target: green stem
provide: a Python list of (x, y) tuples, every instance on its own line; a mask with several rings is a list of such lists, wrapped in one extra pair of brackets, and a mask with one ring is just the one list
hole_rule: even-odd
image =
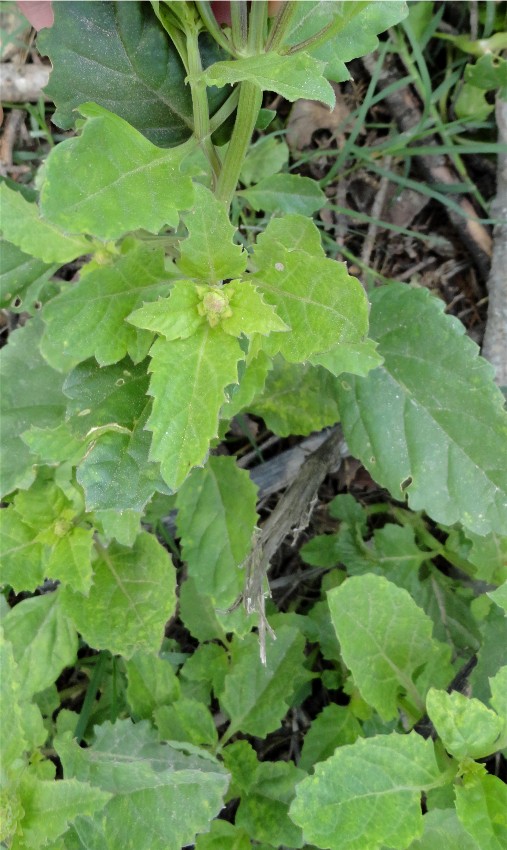
[(276, 51), (283, 42), (297, 7), (297, 3), (292, 0), (285, 0), (279, 8), (277, 15), (273, 24), (265, 47), (266, 51)]
[(267, 0), (256, 0), (251, 5), (249, 18), (248, 37), (248, 49), (249, 55), (255, 55), (263, 51), (265, 40), (267, 24)]
[(101, 682), (108, 653), (103, 651), (99, 653), (87, 690), (80, 715), (75, 730), (75, 737), (79, 744), (84, 736), (89, 720), (93, 704)]
[(233, 132), (218, 181), (216, 189), (216, 197), (229, 207), (239, 179), (239, 175), (247, 152), (258, 115), (262, 102), (262, 93), (256, 84), (246, 81), (241, 83), (236, 123)]
[(232, 113), (236, 109), (239, 98), (239, 89), (237, 86), (225, 102), (210, 119), (210, 127), (211, 133), (214, 133), (216, 129), (218, 129)]
[(218, 180), (221, 164), (211, 139), (210, 120), (206, 84), (202, 76), (202, 65), (198, 42), (198, 32), (197, 27), (187, 32), (188, 80), (191, 91), (194, 121), (194, 134), (209, 160), (215, 180)]
[(196, 0), (196, 6), (204, 25), (216, 42), (230, 54), (235, 56), (236, 52), (233, 47), (224, 34), (214, 15), (209, 2), (205, 2), (205, 0)]
[(246, 0), (236, 0), (230, 3), (231, 24), (232, 32), (232, 38), (234, 46), (240, 55), (245, 48), (247, 41), (247, 32), (248, 28), (247, 23), (248, 19), (247, 6)]

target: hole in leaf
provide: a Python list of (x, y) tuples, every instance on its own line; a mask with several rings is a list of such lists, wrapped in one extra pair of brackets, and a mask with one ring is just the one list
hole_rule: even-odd
[(403, 492), (409, 487), (413, 480), (411, 476), (409, 476), (401, 482), (400, 487), (401, 491)]
[(17, 308), (21, 306), (22, 304), (22, 299), (18, 296), (16, 296), (13, 301), (12, 304), (13, 307)]

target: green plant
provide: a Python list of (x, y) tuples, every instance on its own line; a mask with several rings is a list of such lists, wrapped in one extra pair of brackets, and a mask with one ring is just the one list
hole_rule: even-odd
[[(505, 542), (507, 535), (507, 418), (490, 369), (462, 328), (426, 290), (392, 283), (368, 294), (341, 264), (326, 258), (311, 214), (325, 198), (309, 179), (281, 173), (287, 150), (276, 138), (249, 145), (261, 111), (263, 90), (333, 104), (331, 81), (347, 79), (346, 61), (375, 49), (378, 33), (404, 18), (403, 2), (281, 3), (273, 19), (265, 1), (231, 4), (231, 27), (219, 28), (208, 2), (55, 3), (55, 25), (38, 39), (54, 65), (48, 93), (56, 103), (55, 123), (78, 133), (52, 149), (37, 178), (37, 203), (14, 185), (0, 184), (3, 236), (3, 304), (34, 314), (3, 350), (3, 582), (16, 605), (3, 605), (1, 708), (10, 732), (1, 767), (2, 842), (13, 850), (134, 847), (140, 850), (270, 847), (423, 850), (443, 835), (449, 847), (500, 848), (506, 840), (505, 785), (479, 761), (507, 747), (506, 672), (499, 650), (505, 630)], [(349, 496), (331, 504), (340, 531), (304, 547), (304, 558), (327, 570), (320, 597), (305, 613), (264, 611), (255, 485), (233, 459), (212, 453), (233, 416), (258, 411), (278, 433), (305, 433), (340, 420), (351, 451), (395, 498), (409, 502), (372, 533), (369, 515)], [(302, 705), (313, 684), (349, 696), (346, 706), (331, 701), (309, 727), (298, 762), (260, 759), (254, 744), (276, 733), (288, 711)], [(179, 617), (199, 645), (192, 653), (164, 628), (176, 612), (176, 569), (156, 530), (186, 567), (179, 589)], [(243, 205), (276, 213), (254, 242), (228, 216), (232, 200), (237, 217)], [(478, 654), (471, 699), (448, 689), (471, 654)], [(56, 269), (83, 257), (78, 281), (54, 283)], [(176, 508), (179, 550), (162, 523), (171, 508)], [(436, 559), (444, 560), (468, 582), (443, 578)], [(216, 818), (228, 801), (237, 808), (233, 824)], [(254, 629), (269, 631), (264, 664)], [(245, 607), (237, 606), (247, 574), (250, 585)], [(286, 403), (271, 402), (282, 386)], [(55, 783), (57, 757), (64, 777)]]

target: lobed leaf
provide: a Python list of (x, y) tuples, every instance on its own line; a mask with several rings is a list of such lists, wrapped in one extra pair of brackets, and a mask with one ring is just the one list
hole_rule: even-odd
[(179, 210), (191, 208), (193, 200), (192, 180), (178, 171), (185, 152), (179, 150), (165, 150), (156, 147), (124, 120), (93, 103), (80, 105), (79, 111), (87, 120), (80, 135), (62, 142), (51, 151), (45, 163), (40, 199), (42, 214), (54, 225), (61, 226), (71, 233), (88, 233), (106, 240), (117, 239), (129, 231), (142, 228), (156, 234), (165, 225), (176, 227), (179, 220)]
[(396, 499), (406, 492), (412, 510), (424, 510), (437, 521), (449, 525), (459, 520), (468, 529), (481, 535), (493, 531), (505, 535), (507, 531), (507, 415), (503, 409), (503, 397), (494, 383), (491, 367), (479, 357), (476, 345), (464, 335), (464, 328), (455, 320), (443, 314), (443, 304), (430, 296), (429, 291), (393, 283), (372, 292), (371, 334), (379, 343), (378, 353), (384, 358), (384, 364), (364, 377), (352, 377), (338, 390), (344, 433), (352, 453), (359, 458), (381, 486), (387, 487)]
[(379, 850), (385, 846), (396, 850), (404, 850), (422, 831), (421, 793), (442, 783), (441, 775), (435, 759), (433, 743), (414, 733), (403, 735), (393, 733), (357, 740), (354, 744), (339, 747), (333, 756), (316, 766), (315, 773), (302, 781), (296, 788), (296, 796), (289, 813), (294, 822), (302, 827), (305, 841), (330, 850)]
[(196, 183), (194, 204), (190, 212), (182, 217), (189, 234), (180, 244), (180, 256), (176, 264), (186, 276), (213, 284), (218, 284), (224, 280), (241, 276), (245, 270), (247, 261), (247, 254), (241, 246), (233, 243), (233, 239), (236, 229), (231, 223), (224, 205), (204, 186)]
[(170, 342), (160, 339), (156, 341), (150, 352), (152, 357), (150, 368), (152, 375), (149, 392), (154, 397), (153, 410), (147, 424), (148, 429), (154, 432), (150, 458), (159, 461), (162, 475), (168, 486), (175, 491), (181, 485), (193, 467), (204, 463), (212, 439), (217, 435), (219, 411), (225, 399), (224, 387), (237, 382), (237, 365), (243, 356), (238, 341), (224, 333), (220, 327), (211, 328), (207, 323), (190, 338)]
[(458, 692), (449, 693), (431, 688), (427, 694), (426, 703), (428, 714), (447, 751), (457, 759), (468, 757), (474, 759), (483, 758), (491, 754), (497, 749), (495, 745), (504, 726), (505, 721), (494, 712), (487, 708), (480, 700), (469, 698)]

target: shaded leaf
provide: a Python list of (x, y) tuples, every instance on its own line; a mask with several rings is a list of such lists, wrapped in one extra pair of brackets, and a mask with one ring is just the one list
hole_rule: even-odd
[(308, 771), (319, 762), (323, 761), (333, 754), (336, 749), (345, 745), (353, 744), (362, 734), (361, 726), (348, 707), (332, 704), (325, 706), (313, 721), (304, 739), (301, 757), (297, 766)]
[(34, 313), (37, 306), (52, 287), (48, 282), (51, 276), (58, 267), (58, 264), (48, 264), (25, 253), (15, 245), (0, 238), (0, 306), (16, 312), (25, 312)]
[(288, 164), (289, 154), (289, 149), (286, 143), (272, 135), (260, 137), (255, 143), (251, 145), (245, 157), (240, 174), (240, 181), (246, 186), (256, 183), (281, 171), (284, 166)]
[(242, 590), (245, 582), (245, 574), (241, 566), (249, 552), (257, 519), (256, 507), (257, 489), (246, 471), (239, 468), (233, 458), (223, 457), (211, 457), (204, 468), (194, 470), (184, 483), (177, 497), (178, 516), (177, 522), (183, 558), (187, 565), (189, 576), (196, 582), (200, 593), (208, 596), (214, 606), (224, 609), (231, 605)]
[(127, 698), (134, 720), (145, 719), (150, 719), (155, 709), (162, 705), (172, 702), (179, 697), (180, 690), (178, 680), (170, 663), (154, 653), (136, 652), (131, 659), (125, 662), (128, 679)]
[[(290, 809), (290, 817), (302, 828), (305, 840), (331, 850), (379, 850), (385, 846), (397, 850), (405, 850), (410, 841), (419, 836), (422, 831), (421, 792), (441, 784), (441, 775), (435, 759), (433, 743), (413, 733), (406, 735), (391, 734), (356, 740), (355, 744), (339, 747), (333, 756), (315, 767), (315, 773), (302, 781), (296, 788), (296, 798)], [(314, 817), (317, 810), (320, 817)]]
[(268, 212), (282, 212), (292, 214), (300, 214), (310, 216), (317, 210), (322, 208), (326, 202), (326, 197), (315, 181), (309, 178), (298, 175), (286, 174), (275, 174), (260, 181), (255, 185), (249, 188), (238, 192), (238, 196), (245, 199), (254, 210)]
[(454, 809), (435, 809), (426, 813), (423, 818), (424, 831), (421, 837), (410, 844), (409, 850), (433, 850), (437, 847), (444, 847), (448, 850), (482, 850), (479, 846), (465, 829), (459, 820)]
[(154, 710), (154, 720), (162, 740), (188, 742), (194, 745), (215, 748), (218, 742), (218, 735), (213, 716), (208, 708), (199, 700), (182, 696), (170, 705), (163, 705)]
[[(89, 273), (46, 305), (42, 313), (46, 328), (41, 348), (46, 360), (57, 369), (68, 371), (82, 361), (94, 356), (101, 366), (115, 363), (129, 354), (134, 361), (142, 359), (147, 353), (152, 337), (148, 332), (139, 331), (125, 323), (125, 319), (133, 309), (147, 299), (154, 299), (159, 295), (167, 293), (169, 287), (164, 270), (162, 253), (138, 245), (111, 265)], [(142, 357), (137, 356), (139, 347), (138, 335), (142, 335)]]
[(184, 152), (157, 148), (124, 120), (93, 103), (80, 105), (79, 111), (87, 120), (80, 135), (67, 140), (54, 147), (46, 160), (40, 196), (41, 211), (48, 220), (72, 233), (88, 233), (103, 239), (116, 239), (129, 231), (142, 228), (156, 234), (164, 225), (177, 226), (179, 219), (178, 210), (192, 207), (193, 191), (191, 178), (178, 171)]
[(265, 666), (260, 660), (258, 637), (254, 634), (247, 635), (242, 642), (235, 637), (232, 645), (231, 656), (231, 669), (225, 678), (223, 691), (219, 696), (221, 706), (227, 713), (231, 721), (227, 734), (228, 739), (237, 731), (262, 737), (278, 728), (288, 708), (288, 701), (296, 689), (312, 676), (302, 665), (305, 641), (300, 632), (293, 628), (282, 625), (277, 631), (277, 641), (268, 641), (267, 650), (267, 661)]
[(0, 375), (2, 387), (1, 400), (2, 438), (1, 444), (2, 494), (7, 494), (19, 487), (29, 487), (34, 478), (34, 457), (20, 436), (33, 425), (50, 428), (58, 425), (63, 418), (65, 410), (65, 399), (62, 392), (62, 377), (47, 364), (39, 354), (38, 345), (44, 328), (40, 320), (33, 319), (23, 327), (10, 334), (8, 343), (0, 353)]
[(443, 305), (423, 288), (415, 289), (399, 284), (392, 284), (372, 292), (371, 334), (379, 343), (379, 354), (384, 357), (384, 365), (362, 378), (351, 376), (338, 392), (344, 433), (352, 453), (361, 460), (380, 485), (388, 488), (396, 499), (406, 492), (412, 510), (426, 510), (435, 520), (449, 525), (459, 520), (468, 529), (479, 534), (495, 531), (505, 536), (507, 529), (507, 415), (503, 409), (503, 396), (495, 385), (491, 366), (478, 356), (478, 348), (464, 333), (463, 325), (443, 313)]

